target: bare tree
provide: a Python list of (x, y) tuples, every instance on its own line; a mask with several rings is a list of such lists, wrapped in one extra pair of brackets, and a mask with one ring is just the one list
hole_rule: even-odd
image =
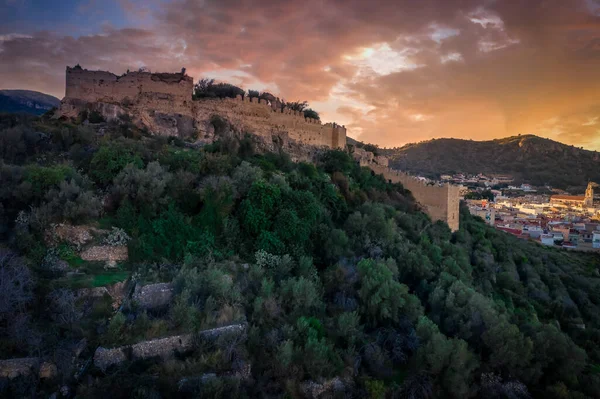
[(77, 309), (75, 296), (71, 290), (63, 289), (58, 289), (49, 294), (48, 300), (49, 299), (50, 306), (49, 310), (52, 318), (59, 323), (70, 327), (82, 316), (81, 312)]

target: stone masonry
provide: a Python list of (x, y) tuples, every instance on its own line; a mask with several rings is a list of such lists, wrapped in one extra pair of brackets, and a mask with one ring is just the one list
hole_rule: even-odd
[(100, 112), (107, 120), (117, 119), (124, 115), (131, 116), (136, 124), (146, 127), (153, 133), (163, 135), (189, 136), (199, 133), (201, 139), (210, 137), (211, 119), (216, 115), (224, 117), (242, 133), (250, 133), (270, 139), (273, 135), (286, 136), (300, 143), (318, 147), (345, 148), (346, 142), (346, 128), (333, 123), (323, 124), (317, 120), (303, 117), (303, 113), (277, 107), (265, 100), (239, 96), (235, 99), (208, 99), (192, 100), (193, 86), (193, 78), (186, 75), (184, 70), (178, 73), (129, 72), (120, 76), (104, 71), (90, 71), (77, 66), (66, 70), (66, 92), (56, 117), (76, 118), (83, 110)]
[[(185, 69), (178, 73), (129, 72), (120, 76), (104, 71), (89, 71), (77, 66), (66, 70), (66, 95), (56, 116), (75, 118), (83, 110), (100, 112), (108, 121), (127, 114), (137, 125), (146, 127), (154, 134), (185, 136), (198, 135), (198, 139), (209, 142), (214, 140), (215, 128), (212, 121), (215, 116), (223, 117), (241, 134), (250, 133), (260, 137), (266, 142), (273, 142), (284, 138), (301, 146), (307, 145), (316, 148), (346, 149), (346, 127), (331, 123), (323, 124), (318, 120), (304, 117), (303, 113), (280, 107), (266, 100), (239, 96), (234, 99), (208, 99), (192, 100), (193, 79), (185, 74)], [(441, 220), (447, 222), (453, 232), (459, 229), (459, 187), (450, 185), (440, 186), (427, 185), (411, 176), (388, 168), (387, 157), (378, 156), (356, 147), (354, 155), (361, 165), (370, 168), (392, 182), (400, 182), (410, 191), (433, 221)]]
[(460, 187), (455, 185), (446, 184), (441, 186), (437, 185), (430, 185), (414, 177), (403, 172), (388, 168), (388, 159), (383, 156), (376, 156), (372, 153), (359, 148), (355, 148), (354, 155), (355, 160), (359, 162), (361, 166), (369, 167), (374, 173), (381, 174), (384, 178), (393, 183), (401, 183), (406, 189), (410, 190), (415, 199), (422, 207), (424, 212), (434, 221), (440, 220), (447, 223), (452, 232), (459, 230), (459, 219)]

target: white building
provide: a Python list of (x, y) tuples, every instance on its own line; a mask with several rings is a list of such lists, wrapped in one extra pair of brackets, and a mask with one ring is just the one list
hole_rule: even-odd
[(541, 243), (544, 245), (553, 246), (555, 242), (555, 239), (553, 234), (542, 234), (540, 237)]
[(598, 232), (593, 232), (592, 244), (593, 248), (597, 248), (600, 249), (600, 231), (596, 231)]

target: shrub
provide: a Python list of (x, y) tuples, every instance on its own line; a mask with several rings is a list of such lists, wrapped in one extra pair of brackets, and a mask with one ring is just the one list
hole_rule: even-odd
[(112, 227), (112, 228), (108, 235), (104, 238), (103, 243), (110, 246), (122, 246), (127, 244), (131, 238), (127, 234), (123, 229), (116, 227)]
[(14, 312), (28, 303), (33, 299), (33, 291), (34, 286), (31, 274), (23, 259), (18, 257), (13, 253), (4, 249), (0, 248), (0, 321), (9, 319), (15, 316)]
[(90, 164), (90, 176), (98, 183), (107, 186), (119, 173), (123, 169), (130, 163), (135, 167), (142, 168), (144, 164), (139, 154), (134, 151), (116, 143), (111, 143), (100, 147), (93, 157)]
[(132, 164), (128, 164), (114, 179), (113, 192), (123, 199), (127, 199), (143, 213), (147, 212), (153, 214), (162, 206), (167, 203), (166, 193), (167, 187), (172, 179), (172, 175), (163, 169), (161, 165), (157, 161), (148, 163), (145, 169), (140, 169)]
[(49, 189), (57, 186), (68, 177), (72, 177), (76, 174), (73, 169), (66, 165), (58, 165), (50, 167), (45, 167), (34, 165), (30, 165), (26, 167), (25, 177), (24, 181), (30, 184), (33, 195), (37, 198), (41, 198)]
[(169, 171), (174, 172), (181, 170), (190, 172), (196, 174), (200, 174), (200, 163), (202, 159), (202, 153), (196, 150), (188, 150), (169, 147), (166, 151), (162, 152), (159, 158), (160, 164), (168, 167)]
[(304, 117), (306, 118), (310, 118), (318, 120), (320, 120), (320, 116), (319, 116), (318, 112), (310, 108), (303, 111), (304, 113)]
[(207, 98), (234, 98), (238, 95), (244, 96), (246, 91), (234, 85), (227, 83), (215, 83), (214, 79), (205, 79), (207, 78), (199, 80), (194, 87), (194, 93), (193, 95), (194, 99)]
[(60, 219), (66, 219), (75, 223), (82, 223), (100, 216), (102, 209), (102, 205), (100, 200), (93, 192), (84, 190), (73, 179), (69, 181), (62, 181), (59, 186), (58, 190), (54, 189), (49, 191), (46, 197), (53, 216)]
[(89, 113), (88, 118), (89, 122), (93, 124), (97, 124), (100, 123), (105, 122), (105, 119), (103, 115), (99, 112), (95, 110)]

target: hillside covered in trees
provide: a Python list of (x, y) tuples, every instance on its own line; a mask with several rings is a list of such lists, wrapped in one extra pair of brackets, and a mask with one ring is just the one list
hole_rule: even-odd
[[(600, 398), (600, 260), (597, 255), (544, 248), (488, 227), (479, 219), (461, 212), (461, 229), (453, 235), (443, 223), (432, 224), (407, 191), (356, 165), (345, 151), (324, 151), (316, 164), (292, 163), (285, 153), (257, 153), (253, 137), (232, 131), (225, 120), (214, 117), (219, 142), (199, 148), (178, 139), (146, 135), (125, 119), (118, 123), (72, 124), (40, 118), (0, 117), (0, 351), (3, 359), (38, 358), (55, 365), (54, 373), (1, 374), (0, 396), (106, 398), (233, 397), (480, 398)], [(194, 337), (187, 349), (169, 358), (145, 356), (143, 360), (132, 360), (131, 353), (122, 352), (120, 363), (102, 368), (92, 360), (98, 348), (110, 348), (189, 333)], [(170, 284), (173, 296), (165, 306), (154, 308), (126, 293), (121, 303), (112, 302), (115, 289), (156, 283)], [(99, 240), (105, 249), (126, 247), (125, 255), (103, 263), (84, 253), (85, 242)], [(242, 326), (243, 332), (206, 340), (206, 330), (229, 325)], [(57, 233), (69, 227), (81, 232), (76, 239)]]
[(0, 112), (11, 113), (23, 113), (37, 115), (41, 115), (60, 105), (60, 101), (58, 98), (39, 92), (27, 90), (0, 90)]
[(589, 180), (600, 182), (600, 153), (582, 149), (532, 135), (522, 135), (487, 141), (479, 141), (455, 139), (437, 139), (406, 145), (400, 148), (380, 150), (381, 153), (390, 157), (390, 167), (407, 171), (411, 173), (437, 177), (442, 174), (464, 173), (473, 174), (481, 173), (511, 175), (517, 180), (540, 186), (548, 184), (554, 187), (565, 189), (570, 187), (584, 189)]

